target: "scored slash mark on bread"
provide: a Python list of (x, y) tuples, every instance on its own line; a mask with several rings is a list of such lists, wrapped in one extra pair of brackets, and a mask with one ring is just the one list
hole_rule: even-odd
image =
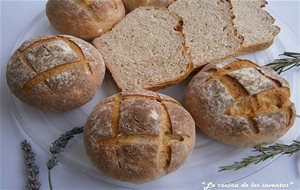
[(273, 143), (286, 133), (293, 123), (295, 118), (295, 106), (290, 100), (290, 93), (288, 84), (286, 80), (278, 75), (271, 69), (265, 67), (261, 67), (247, 60), (242, 60), (232, 59), (220, 63), (210, 64), (203, 68), (192, 80), (187, 88), (184, 99), (187, 108), (195, 120), (197, 126), (203, 131), (211, 137), (228, 144), (244, 147), (252, 147), (260, 145)]
[(101, 54), (90, 44), (78, 38), (66, 35), (50, 36), (39, 37), (24, 42), (19, 49), (15, 51), (8, 63), (6, 75), (9, 88), (20, 100), (32, 106), (52, 111), (65, 111), (76, 108), (82, 105), (91, 99), (99, 86), (101, 85), (105, 72), (105, 66)]
[(84, 139), (87, 152), (92, 161), (105, 175), (112, 176), (118, 179), (138, 183), (150, 181), (168, 173), (180, 167), (191, 151), (195, 140), (195, 132), (193, 120), (188, 112), (177, 102), (174, 99), (162, 97), (158, 94), (148, 91), (137, 91), (123, 92), (113, 96), (99, 103), (94, 109), (88, 119), (84, 129)]
[[(78, 45), (65, 37), (62, 37), (59, 36), (51, 38), (44, 40), (38, 41), (29, 45), (30, 46), (26, 46), (21, 50), (19, 55), (29, 68), (36, 73), (36, 75), (24, 84), (22, 88), (25, 91), (31, 90), (35, 85), (41, 82), (42, 82), (51, 90), (55, 93), (55, 91), (47, 81), (46, 79), (63, 72), (71, 69), (74, 68), (80, 64), (84, 64), (89, 72), (93, 74), (92, 70), (89, 64), (89, 60), (86, 60), (86, 59), (82, 51)], [(25, 56), (27, 52), (28, 49), (32, 49), (42, 44), (45, 44), (50, 42), (57, 41), (57, 40), (61, 40), (65, 42), (76, 54), (77, 58), (78, 56), (78, 61), (71, 62), (58, 65), (46, 70), (40, 70), (43, 72), (38, 72), (31, 63)], [(44, 45), (43, 48), (47, 49)]]

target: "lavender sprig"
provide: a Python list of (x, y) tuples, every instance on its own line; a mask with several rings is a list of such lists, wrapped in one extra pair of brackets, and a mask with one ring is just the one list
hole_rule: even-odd
[(242, 159), (242, 161), (238, 162), (234, 162), (234, 164), (227, 166), (222, 166), (219, 171), (232, 170), (237, 170), (248, 166), (252, 164), (256, 164), (258, 163), (274, 157), (281, 154), (283, 155), (285, 154), (292, 155), (292, 154), (297, 152), (300, 151), (300, 141), (298, 141), (294, 140), (292, 144), (288, 145), (282, 144), (277, 143), (277, 144), (267, 147), (259, 147), (254, 149), (253, 151), (255, 152), (259, 152), (260, 154), (254, 156), (250, 156), (246, 158)]
[(51, 159), (48, 160), (46, 164), (48, 169), (48, 178), (49, 186), (50, 190), (52, 190), (51, 171), (55, 166), (57, 166), (59, 160), (58, 159), (58, 154), (63, 151), (66, 146), (73, 137), (79, 134), (83, 133), (83, 127), (76, 127), (71, 130), (67, 131), (63, 134), (55, 141), (52, 144), (52, 145), (49, 150), (51, 154)]
[(279, 74), (280, 74), (295, 67), (299, 67), (300, 65), (300, 53), (294, 52), (284, 52), (282, 55), (286, 57), (286, 58), (277, 59), (272, 63), (267, 64), (266, 66), (268, 66), (272, 68), (274, 70)]
[(35, 162), (35, 153), (34, 153), (30, 144), (28, 141), (25, 140), (21, 142), (21, 147), (23, 151), (25, 165), (26, 169), (27, 179), (26, 190), (39, 190), (39, 189), (41, 185), (38, 179), (39, 177), (39, 169)]

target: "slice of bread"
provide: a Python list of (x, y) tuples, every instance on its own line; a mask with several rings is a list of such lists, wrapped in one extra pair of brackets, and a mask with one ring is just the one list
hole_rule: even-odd
[(193, 67), (185, 48), (185, 41), (181, 31), (182, 23), (182, 19), (172, 12), (165, 8), (149, 7), (141, 7), (131, 12), (122, 20), (109, 32), (95, 39), (93, 43), (103, 56), (107, 67), (110, 71), (119, 88), (125, 90), (141, 88), (154, 90), (178, 83), (189, 75)]
[(272, 45), (275, 36), (279, 33), (280, 29), (278, 26), (273, 25), (275, 20), (266, 10), (262, 9), (268, 3), (264, 0), (231, 0), (232, 5), (233, 9), (233, 13), (235, 17), (233, 20), (234, 24), (238, 31), (238, 33), (244, 37), (244, 41), (241, 48), (236, 55), (241, 55), (257, 51), (263, 50), (267, 48)]
[(225, 0), (178, 0), (170, 5), (169, 10), (173, 11), (183, 18), (183, 27), (182, 31), (185, 37), (187, 48), (191, 55), (194, 66), (196, 68), (200, 67), (206, 64), (227, 58), (233, 56), (240, 47), (243, 41), (242, 37), (238, 35), (232, 21), (233, 16), (231, 10), (231, 5), (229, 1)]

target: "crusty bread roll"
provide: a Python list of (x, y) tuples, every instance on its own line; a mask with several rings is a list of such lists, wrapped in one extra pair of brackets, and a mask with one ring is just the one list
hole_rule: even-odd
[(54, 28), (60, 32), (67, 34), (73, 35), (87, 40), (90, 40), (106, 32), (112, 28), (115, 24), (125, 16), (125, 9), (122, 0), (48, 0), (46, 7), (46, 13), (49, 20), (51, 24)]
[(65, 111), (76, 108), (86, 103), (92, 99), (97, 89), (101, 84), (103, 80), (105, 72), (105, 66), (101, 54), (90, 44), (78, 38), (65, 35), (54, 36), (44, 36), (29, 40), (24, 42), (19, 49), (16, 50), (9, 61), (6, 72), (8, 85), (13, 94), (26, 104), (39, 108), (52, 111)]
[(215, 139), (227, 144), (243, 147), (252, 147), (260, 145), (273, 143), (286, 133), (288, 129), (292, 126), (295, 116), (295, 106), (290, 100), (290, 94), (288, 82), (274, 71), (267, 67), (261, 67), (247, 60), (242, 60), (232, 59), (221, 63), (209, 64), (205, 68), (195, 76), (187, 87), (184, 99), (186, 107), (193, 117), (198, 127), (206, 134)]
[(190, 114), (175, 100), (167, 96), (149, 91), (141, 90), (136, 90), (132, 91), (125, 91), (110, 97), (100, 102), (94, 109), (88, 118), (84, 128), (84, 140), (87, 153), (94, 165), (106, 175), (121, 180), (136, 183), (141, 183), (151, 181), (177, 169), (182, 165), (192, 151), (195, 141), (195, 129), (194, 122)]
[(127, 10), (130, 11), (134, 10), (136, 8), (143, 6), (154, 6), (163, 7), (167, 7), (176, 0), (123, 0), (123, 2)]

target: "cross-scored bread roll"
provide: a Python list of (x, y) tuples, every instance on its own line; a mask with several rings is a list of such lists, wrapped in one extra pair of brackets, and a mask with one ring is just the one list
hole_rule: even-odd
[(136, 8), (144, 6), (154, 6), (163, 7), (167, 7), (176, 0), (123, 0), (124, 5), (128, 11), (131, 11), (135, 9)]
[(244, 147), (252, 147), (260, 145), (273, 143), (286, 133), (293, 123), (295, 118), (295, 106), (290, 100), (289, 83), (271, 69), (266, 67), (261, 67), (247, 60), (242, 60), (232, 59), (224, 62), (208, 65), (192, 79), (186, 90), (184, 99), (186, 107), (193, 117), (198, 127), (206, 134), (215, 139), (227, 144)]
[(50, 35), (40, 37), (26, 41), (22, 44), (20, 48), (15, 51), (8, 63), (6, 72), (8, 85), (13, 94), (26, 104), (39, 108), (52, 111), (65, 111), (76, 108), (86, 103), (91, 100), (102, 82), (105, 74), (105, 67), (103, 59), (100, 53), (90, 44), (80, 39), (70, 36), (64, 35), (54, 36)]
[(195, 127), (194, 122), (190, 114), (175, 100), (167, 96), (149, 91), (141, 90), (136, 90), (132, 91), (125, 91), (110, 97), (100, 102), (94, 109), (88, 118), (84, 128), (84, 140), (87, 153), (94, 165), (106, 175), (120, 180), (137, 183), (141, 183), (153, 180), (177, 169), (182, 165), (192, 151), (195, 141)]
[(125, 16), (125, 9), (122, 0), (48, 0), (46, 7), (46, 13), (49, 20), (51, 24), (54, 28), (60, 32), (67, 34), (72, 35), (88, 40), (90, 40), (106, 32), (112, 28), (115, 24)]

